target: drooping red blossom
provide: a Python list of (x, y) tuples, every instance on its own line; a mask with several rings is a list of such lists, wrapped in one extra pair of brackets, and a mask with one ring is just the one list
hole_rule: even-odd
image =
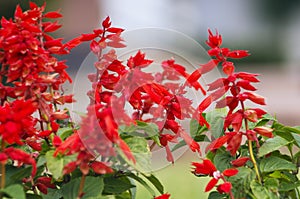
[(225, 183), (218, 185), (217, 191), (220, 193), (229, 193), (231, 190), (231, 183), (227, 181), (226, 180), (224, 177), (230, 177), (236, 175), (238, 172), (238, 170), (234, 168), (224, 170), (223, 172), (218, 171), (213, 163), (208, 159), (205, 159), (201, 162), (203, 163), (192, 162), (192, 166), (194, 166), (194, 168), (192, 172), (194, 174), (197, 176), (203, 176), (201, 175), (213, 177), (208, 183), (205, 189), (205, 192), (207, 192), (214, 188), (217, 184), (220, 179)]
[(28, 164), (32, 166), (32, 169), (31, 176), (34, 177), (37, 171), (37, 168), (35, 160), (31, 155), (23, 151), (23, 150), (11, 147), (7, 147), (9, 148), (5, 148), (3, 151), (11, 160), (16, 161), (18, 166), (22, 166), (24, 164)]
[(240, 167), (245, 165), (250, 159), (249, 157), (239, 157), (238, 159), (231, 161), (232, 166), (236, 167)]

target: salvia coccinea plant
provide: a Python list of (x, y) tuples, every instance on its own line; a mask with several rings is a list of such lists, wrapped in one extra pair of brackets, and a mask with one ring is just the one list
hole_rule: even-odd
[[(300, 183), (297, 177), (299, 164), (300, 128), (284, 126), (260, 107), (265, 105), (265, 99), (256, 93), (255, 83), (259, 82), (258, 75), (244, 72), (236, 72), (233, 60), (249, 56), (248, 51), (223, 48), (221, 35), (210, 30), (207, 44), (210, 48), (207, 53), (212, 57), (208, 63), (202, 64), (190, 74), (185, 67), (171, 58), (160, 63), (161, 70), (150, 72), (145, 70), (152, 65), (154, 60), (147, 59), (145, 53), (138, 51), (126, 60), (119, 60), (116, 49), (125, 47), (127, 42), (122, 39), (123, 28), (113, 27), (109, 17), (105, 18), (97, 29), (66, 42), (61, 38), (55, 38), (51, 35), (62, 26), (55, 20), (63, 16), (58, 12), (44, 12), (46, 4), (40, 6), (30, 2), (30, 9), (24, 12), (18, 5), (13, 19), (1, 18), (0, 41), (0, 104), (0, 165), (1, 169), (0, 198), (33, 198), (76, 199), (109, 198), (128, 199), (135, 198), (137, 182), (145, 187), (154, 199), (167, 199), (171, 197), (157, 178), (148, 171), (153, 150), (160, 148), (165, 151), (167, 162), (174, 163), (173, 151), (186, 144), (192, 152), (198, 153), (201, 161), (192, 163), (192, 173), (197, 176), (207, 176), (209, 181), (204, 191), (210, 192), (209, 198), (299, 198), (300, 194), (298, 190)], [(81, 120), (77, 125), (72, 118), (71, 113), (64, 105), (76, 103), (72, 94), (65, 94), (63, 86), (66, 81), (72, 83), (72, 79), (66, 71), (68, 65), (58, 57), (69, 53), (73, 48), (87, 41), (96, 60), (93, 67), (96, 71), (85, 78), (92, 84), (87, 94), (86, 113), (81, 114)], [(200, 84), (202, 76), (220, 66), (224, 76), (204, 86)], [(193, 101), (186, 94), (189, 88), (204, 95), (204, 100), (193, 108)], [(190, 121), (190, 133), (182, 125), (182, 121)], [(201, 143), (211, 141), (205, 149), (201, 149)], [(215, 106), (212, 112), (206, 110), (211, 106)]]

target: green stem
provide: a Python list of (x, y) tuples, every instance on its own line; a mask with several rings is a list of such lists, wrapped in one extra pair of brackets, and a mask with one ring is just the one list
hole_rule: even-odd
[(84, 191), (83, 193), (84, 186), (86, 175), (82, 174), (81, 180), (80, 183), (79, 190), (78, 194), (77, 199), (81, 199), (83, 195)]
[[(257, 178), (260, 184), (262, 184), (262, 181), (258, 167), (253, 151), (253, 147), (252, 142), (251, 140), (248, 140), (248, 147), (250, 155), (251, 160), (253, 164), (256, 175)], [(245, 117), (244, 121), (245, 123), (245, 128), (247, 132), (249, 130), (248, 121)], [(241, 101), (242, 110), (245, 111), (245, 107), (243, 101)]]
[(248, 140), (248, 145), (250, 156), (252, 163), (253, 163), (257, 178), (260, 184), (262, 184), (262, 181), (259, 170), (258, 171), (258, 166), (256, 160), (254, 156), (253, 150), (252, 141)]

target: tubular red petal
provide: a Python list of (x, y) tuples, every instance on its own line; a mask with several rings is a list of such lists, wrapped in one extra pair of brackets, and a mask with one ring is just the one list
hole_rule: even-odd
[(231, 169), (227, 169), (222, 172), (223, 175), (228, 177), (236, 175), (238, 173), (238, 169), (232, 168)]
[(213, 189), (218, 182), (218, 179), (212, 178), (207, 185), (205, 189), (205, 192), (207, 192)]

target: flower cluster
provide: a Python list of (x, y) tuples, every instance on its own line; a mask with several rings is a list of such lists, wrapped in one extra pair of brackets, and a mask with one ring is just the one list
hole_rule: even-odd
[[(55, 134), (59, 127), (58, 120), (69, 118), (65, 111), (58, 110), (57, 105), (61, 105), (73, 102), (72, 95), (63, 95), (60, 91), (62, 84), (68, 80), (72, 82), (65, 69), (67, 68), (64, 61), (59, 61), (55, 56), (67, 53), (67, 46), (61, 43), (62, 39), (55, 39), (48, 34), (62, 27), (56, 22), (52, 22), (48, 20), (62, 17), (58, 12), (49, 12), (44, 15), (45, 5), (38, 7), (35, 3), (30, 3), (30, 9), (23, 12), (19, 5), (17, 7), (14, 16), (14, 20), (2, 18), (1, 22), (0, 37), (0, 60), (1, 64), (0, 91), (0, 96), (1, 106), (0, 113), (1, 117), (0, 126), (1, 142), (3, 151), (7, 151), (6, 147), (14, 144), (21, 145), (25, 144), (36, 151), (41, 151), (43, 142), (51, 142), (53, 138), (49, 135)], [(31, 155), (25, 156), (21, 150), (14, 150), (14, 156), (9, 155), (10, 159), (25, 163), (29, 161), (34, 165), (34, 160), (30, 157), (26, 162), (23, 158)], [(31, 115), (38, 110), (40, 116), (36, 118)], [(41, 125), (38, 129), (36, 126), (37, 122)]]
[[(83, 34), (80, 38), (81, 41), (87, 41), (91, 40), (90, 47), (92, 52), (97, 56), (98, 60), (95, 64), (96, 74), (90, 74), (89, 78), (93, 85), (93, 89), (87, 93), (91, 100), (91, 106), (98, 107), (95, 113), (100, 118), (107, 118), (99, 124), (107, 138), (114, 143), (118, 143), (118, 125), (135, 125), (135, 121), (150, 122), (156, 124), (160, 130), (159, 133), (160, 145), (166, 148), (168, 162), (175, 162), (169, 147), (168, 142), (177, 142), (178, 137), (182, 137), (192, 150), (200, 152), (200, 147), (184, 130), (177, 121), (189, 118), (193, 115), (194, 111), (191, 105), (192, 101), (184, 97), (185, 92), (185, 87), (180, 87), (179, 83), (174, 82), (177, 80), (186, 79), (190, 82), (188, 79), (189, 75), (183, 66), (176, 64), (174, 60), (167, 60), (162, 63), (163, 72), (154, 74), (144, 72), (143, 69), (150, 66), (154, 60), (146, 59), (145, 54), (139, 51), (128, 59), (126, 65), (118, 59), (114, 49), (108, 50), (106, 54), (102, 54), (103, 49), (110, 47), (115, 48), (120, 48), (125, 46), (122, 42), (121, 34), (123, 29), (112, 27), (109, 16), (102, 22), (102, 29), (95, 30), (90, 34)], [(133, 111), (132, 115), (127, 115), (124, 107), (127, 102), (131, 105)], [(191, 86), (197, 89), (202, 88), (198, 82), (192, 82)], [(164, 129), (172, 131), (173, 134), (162, 133)], [(121, 142), (120, 148), (128, 150), (125, 144)], [(130, 160), (132, 158), (123, 150)], [(151, 135), (144, 135), (147, 137)]]
[[(244, 58), (250, 54), (244, 50), (231, 50), (227, 48), (221, 48), (222, 38), (217, 32), (214, 36), (209, 29), (209, 40), (207, 41), (207, 45), (212, 48), (207, 53), (214, 58), (211, 60), (215, 65), (205, 69), (201, 68), (201, 70), (208, 71), (220, 64), (222, 65), (222, 70), (227, 77), (222, 77), (209, 84), (208, 85), (208, 91), (211, 92), (201, 103), (198, 108), (201, 113), (215, 101), (216, 101), (216, 108), (221, 108), (228, 107), (228, 113), (224, 121), (224, 130), (229, 129), (229, 131), (225, 132), (225, 135), (213, 141), (208, 148), (208, 150), (215, 150), (227, 143), (227, 150), (233, 155), (235, 155), (241, 144), (243, 135), (247, 137), (248, 140), (255, 141), (258, 145), (258, 140), (256, 134), (258, 134), (269, 137), (272, 137), (272, 129), (265, 127), (258, 127), (253, 129), (249, 129), (248, 122), (257, 122), (266, 112), (259, 108), (245, 108), (245, 101), (248, 100), (259, 105), (265, 105), (265, 99), (261, 96), (253, 92), (257, 89), (251, 84), (259, 82), (257, 78), (258, 74), (253, 74), (242, 72), (235, 72), (234, 62), (228, 61), (228, 59), (233, 59)], [(245, 132), (241, 129), (244, 119), (245, 121)], [(231, 94), (223, 97), (228, 91)], [(204, 123), (209, 127), (209, 123), (205, 122)], [(206, 120), (202, 117), (202, 122)], [(241, 108), (238, 108), (239, 104)]]

